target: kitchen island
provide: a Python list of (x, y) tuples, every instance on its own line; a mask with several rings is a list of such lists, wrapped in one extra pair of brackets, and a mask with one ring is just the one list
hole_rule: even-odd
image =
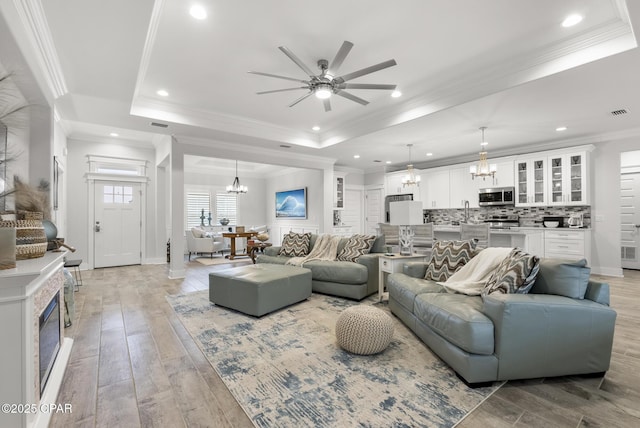
[[(489, 247), (517, 247), (521, 248), (529, 253), (537, 255), (540, 257), (544, 257), (544, 229), (539, 227), (519, 227), (507, 229), (491, 229), (489, 235)], [(434, 239), (439, 240), (460, 240), (460, 226), (454, 225), (434, 225)]]

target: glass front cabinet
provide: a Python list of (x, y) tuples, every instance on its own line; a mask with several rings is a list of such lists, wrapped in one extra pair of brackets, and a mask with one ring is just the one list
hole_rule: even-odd
[(515, 165), (516, 193), (516, 206), (541, 206), (548, 205), (547, 200), (546, 172), (547, 168), (547, 160), (546, 156), (528, 158), (516, 160)]
[(339, 210), (344, 209), (345, 205), (345, 175), (343, 174), (334, 172), (334, 204), (333, 208)]
[(549, 186), (548, 190), (550, 197), (549, 205), (588, 205), (587, 176), (586, 172), (587, 156), (587, 152), (580, 152), (553, 156), (549, 157)]

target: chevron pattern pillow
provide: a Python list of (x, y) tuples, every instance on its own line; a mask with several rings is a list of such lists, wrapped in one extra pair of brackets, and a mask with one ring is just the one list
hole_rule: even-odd
[(435, 281), (444, 282), (452, 275), (468, 262), (475, 254), (476, 241), (472, 240), (466, 240), (464, 241), (436, 241), (433, 246), (431, 258), (428, 264), (425, 276), (425, 279)]
[(309, 253), (310, 247), (311, 233), (305, 233), (301, 234), (293, 232), (290, 232), (284, 236), (281, 248), (277, 254), (292, 257), (301, 257), (305, 256)]
[(482, 291), (482, 296), (497, 292), (504, 294), (526, 294), (532, 288), (539, 270), (539, 257), (527, 253), (518, 248), (514, 248), (509, 255), (499, 265), (489, 278), (485, 287)]
[(342, 250), (337, 256), (337, 260), (355, 262), (362, 255), (369, 253), (376, 237), (372, 235), (363, 235), (355, 234), (348, 238)]

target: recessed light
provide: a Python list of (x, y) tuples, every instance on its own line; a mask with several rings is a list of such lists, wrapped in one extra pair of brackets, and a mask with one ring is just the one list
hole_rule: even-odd
[(118, 137), (119, 135), (118, 133), (112, 132), (109, 134), (111, 137)]
[(433, 153), (429, 152), (425, 154), (427, 155), (426, 156), (430, 157), (433, 156)]
[(563, 131), (567, 130), (567, 127), (563, 126), (556, 128), (556, 131), (560, 132)]
[(384, 163), (389, 164), (393, 163), (391, 162), (393, 161), (389, 161), (389, 160)]
[(576, 14), (571, 14), (573, 15), (569, 15), (562, 23), (562, 27), (571, 27), (579, 23), (583, 20), (583, 16)]
[(391, 94), (391, 97), (396, 98), (400, 97), (402, 96), (402, 92), (398, 90), (394, 90)]
[(203, 20), (207, 18), (207, 13), (203, 6), (199, 5), (194, 5), (190, 8), (189, 12), (192, 17), (199, 20)]
[(353, 156), (355, 160), (356, 159), (359, 159), (360, 157), (360, 155), (357, 155), (357, 154)]
[(158, 95), (163, 97), (167, 97), (169, 94), (166, 90), (162, 89), (161, 89), (156, 92), (157, 94)]
[(313, 126), (312, 129), (314, 131), (319, 131), (321, 128), (320, 127), (316, 125), (317, 126)]

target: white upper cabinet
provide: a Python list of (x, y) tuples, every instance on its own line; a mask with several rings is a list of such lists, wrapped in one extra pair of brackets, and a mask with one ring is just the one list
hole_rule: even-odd
[(471, 164), (466, 164), (466, 165), (450, 169), (449, 174), (449, 187), (450, 195), (449, 208), (464, 208), (464, 201), (469, 201), (469, 208), (479, 208), (479, 203), (478, 198), (479, 188), (488, 186), (482, 186), (487, 183), (480, 179), (472, 179), (469, 168)]
[(491, 186), (480, 186), (480, 188), (491, 187), (508, 187), (515, 186), (514, 169), (514, 163), (513, 159), (496, 162), (497, 170)]
[[(409, 186), (403, 186), (402, 182), (403, 178), (407, 175), (407, 171), (397, 171), (385, 175), (385, 187), (386, 195), (405, 194), (413, 194), (413, 200), (420, 200), (420, 187), (415, 185)], [(418, 170), (415, 170), (417, 175), (423, 176), (422, 171)], [(423, 183), (420, 184), (422, 187)]]
[(543, 206), (548, 205), (547, 188), (546, 182), (547, 178), (547, 156), (542, 154), (534, 157), (515, 160), (515, 189), (516, 193), (515, 206)]
[(419, 200), (423, 201), (423, 209), (437, 209), (449, 208), (450, 198), (449, 173), (449, 169), (422, 170), (422, 181), (420, 189), (421, 196)]
[(549, 186), (548, 191), (550, 196), (549, 205), (588, 205), (587, 178), (586, 169), (588, 152), (579, 152), (553, 156), (549, 157)]

